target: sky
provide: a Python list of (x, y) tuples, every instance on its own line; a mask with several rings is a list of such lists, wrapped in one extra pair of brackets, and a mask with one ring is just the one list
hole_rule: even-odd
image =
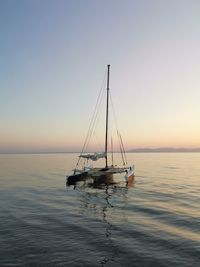
[(79, 151), (82, 147), (106, 69), (106, 64), (111, 64), (110, 87), (119, 129), (122, 135), (126, 149), (149, 147), (200, 147), (200, 110), (199, 106), (200, 88), (200, 0), (194, 0), (62, 0), (0, 0), (0, 7), (0, 153), (19, 152)]

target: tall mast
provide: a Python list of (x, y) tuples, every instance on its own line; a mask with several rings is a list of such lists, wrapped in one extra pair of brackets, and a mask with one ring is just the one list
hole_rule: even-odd
[(106, 111), (106, 126), (105, 141), (105, 160), (106, 166), (105, 166), (107, 169), (108, 165), (107, 153), (108, 151), (108, 121), (109, 105), (109, 83), (110, 69), (110, 65), (107, 65), (107, 96)]

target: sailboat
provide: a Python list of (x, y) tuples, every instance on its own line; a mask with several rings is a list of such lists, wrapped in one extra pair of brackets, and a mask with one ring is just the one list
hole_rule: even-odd
[[(119, 166), (113, 165), (113, 153), (112, 154), (112, 163), (109, 165), (108, 158), (108, 148), (109, 116), (109, 96), (110, 90), (109, 86), (110, 80), (110, 65), (107, 65), (106, 100), (106, 108), (105, 131), (105, 149), (103, 152), (87, 153), (84, 152), (85, 142), (82, 151), (79, 156), (76, 166), (72, 171), (74, 172), (71, 175), (67, 176), (67, 184), (73, 184), (78, 181), (87, 179), (88, 178), (93, 179), (95, 183), (102, 183), (113, 182), (113, 175), (119, 174), (126, 183), (128, 183), (134, 179), (135, 164), (128, 165), (126, 159), (125, 152), (121, 136), (118, 131), (120, 143), (120, 151), (122, 155), (123, 162), (123, 166)], [(105, 159), (105, 165), (101, 167), (93, 167), (87, 163), (91, 161), (96, 161), (103, 158)], [(79, 169), (79, 164), (82, 158), (84, 160), (84, 164)], [(87, 166), (85, 163), (86, 160)]]

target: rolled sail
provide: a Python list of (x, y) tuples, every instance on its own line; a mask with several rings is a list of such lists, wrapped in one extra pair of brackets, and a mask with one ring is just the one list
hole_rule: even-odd
[(95, 161), (101, 158), (105, 158), (106, 154), (105, 152), (103, 153), (98, 153), (81, 155), (78, 157), (86, 158), (86, 159)]

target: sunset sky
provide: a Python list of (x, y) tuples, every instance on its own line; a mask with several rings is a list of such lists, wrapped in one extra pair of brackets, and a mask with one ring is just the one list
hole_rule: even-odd
[(8, 152), (79, 151), (82, 147), (106, 68), (106, 64), (111, 64), (111, 75), (110, 86), (119, 128), (122, 134), (126, 149), (149, 147), (200, 147), (200, 0), (188, 0), (36, 0), (32, 1), (22, 0), (0, 0), (0, 153)]

